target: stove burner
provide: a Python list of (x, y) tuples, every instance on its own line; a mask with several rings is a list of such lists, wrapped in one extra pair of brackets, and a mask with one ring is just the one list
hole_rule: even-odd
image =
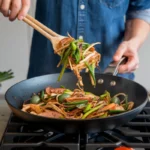
[(7, 126), (0, 144), (0, 150), (46, 150), (48, 149), (57, 150), (108, 150), (113, 149), (120, 146), (128, 146), (134, 148), (141, 148), (146, 150), (150, 150), (150, 111), (149, 113), (150, 107), (145, 107), (143, 111), (134, 119), (130, 122), (123, 126), (113, 130), (100, 133), (90, 134), (67, 134), (56, 132), (49, 131), (48, 127), (35, 124), (30, 124), (21, 120), (12, 114), (11, 115), (9, 120)]

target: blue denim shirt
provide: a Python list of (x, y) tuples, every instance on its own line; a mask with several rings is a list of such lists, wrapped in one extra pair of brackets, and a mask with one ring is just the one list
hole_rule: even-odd
[[(75, 38), (83, 38), (87, 42), (92, 43), (97, 42), (101, 42), (101, 44), (96, 46), (97, 51), (102, 55), (100, 65), (101, 73), (103, 72), (112, 60), (112, 58), (118, 46), (122, 41), (124, 37), (125, 25), (125, 18), (128, 19), (139, 18), (144, 20), (150, 24), (150, 0), (37, 0), (36, 15), (36, 19), (37, 19), (44, 24), (59, 34), (66, 36), (68, 31), (68, 33)], [(46, 74), (59, 73), (61, 69), (61, 67), (58, 68), (56, 67), (59, 61), (59, 57), (53, 52), (52, 46), (50, 41), (36, 31), (34, 31), (32, 42), (30, 59), (28, 77), (29, 78)], [(119, 76), (121, 76), (130, 79), (134, 79), (134, 74), (132, 73), (130, 74), (123, 74)]]

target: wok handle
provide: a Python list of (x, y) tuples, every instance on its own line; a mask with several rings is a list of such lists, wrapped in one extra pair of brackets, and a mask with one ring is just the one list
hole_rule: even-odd
[(115, 62), (110, 63), (109, 65), (104, 72), (104, 74), (110, 74), (114, 76), (116, 76), (118, 73), (118, 69), (121, 64), (125, 64), (127, 61), (127, 57), (122, 57), (119, 62), (113, 63)]

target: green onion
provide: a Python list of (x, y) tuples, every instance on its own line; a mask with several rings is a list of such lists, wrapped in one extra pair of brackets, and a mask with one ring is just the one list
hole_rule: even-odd
[(125, 110), (109, 110), (109, 114), (116, 114), (125, 112)]
[(64, 105), (76, 105), (86, 103), (89, 101), (87, 100), (84, 100), (80, 101), (68, 102), (64, 103)]
[(59, 75), (58, 80), (59, 81), (60, 81), (66, 69), (67, 63), (68, 65), (68, 60), (65, 60), (63, 67)]
[(80, 61), (80, 52), (79, 48), (77, 48), (75, 54), (73, 55), (75, 59), (75, 63), (78, 64)]
[(94, 63), (91, 65), (89, 65), (86, 61), (85, 63), (89, 70), (89, 72), (93, 79), (94, 83), (94, 85), (96, 85), (95, 72), (95, 64)]
[(88, 104), (84, 110), (83, 112), (85, 113), (91, 109), (91, 104)]
[(87, 116), (96, 111), (104, 106), (104, 104), (100, 104), (102, 105), (99, 105), (91, 109), (82, 116), (82, 119), (85, 119)]
[(71, 42), (71, 48), (74, 52), (77, 48), (77, 47), (75, 43), (73, 42)]

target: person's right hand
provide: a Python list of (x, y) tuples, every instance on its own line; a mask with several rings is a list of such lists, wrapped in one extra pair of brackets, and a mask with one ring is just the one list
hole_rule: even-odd
[(12, 21), (14, 21), (17, 17), (20, 20), (22, 20), (26, 15), (27, 14), (30, 7), (30, 0), (0, 0), (0, 11), (5, 17), (9, 17), (9, 20)]

